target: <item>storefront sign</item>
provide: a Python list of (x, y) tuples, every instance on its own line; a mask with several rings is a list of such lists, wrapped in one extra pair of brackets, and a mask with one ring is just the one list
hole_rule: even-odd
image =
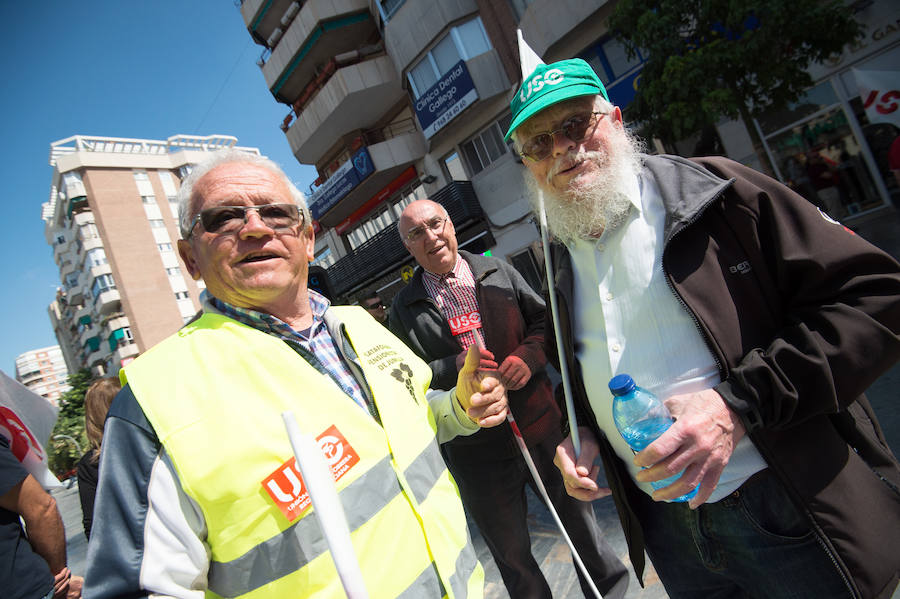
[(418, 119), (426, 138), (430, 138), (439, 130), (451, 121), (479, 97), (464, 61), (457, 63), (423, 94), (416, 101), (415, 108)]
[(332, 175), (310, 198), (309, 206), (313, 219), (318, 219), (327, 212), (353, 189), (375, 171), (370, 154), (365, 146), (359, 150)]

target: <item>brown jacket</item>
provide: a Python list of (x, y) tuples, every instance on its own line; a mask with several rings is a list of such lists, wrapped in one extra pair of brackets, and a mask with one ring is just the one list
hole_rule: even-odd
[[(843, 572), (854, 597), (887, 597), (897, 584), (900, 564), (900, 466), (892, 455), (863, 391), (900, 358), (900, 266), (889, 256), (820, 213), (817, 208), (776, 181), (725, 158), (686, 159), (670, 156), (646, 157), (643, 175), (657, 181), (667, 213), (664, 237), (663, 268), (671, 288), (693, 316), (719, 366), (722, 382), (715, 388), (741, 418), (757, 448), (798, 506), (809, 518), (812, 529)], [(567, 251), (558, 243), (554, 249), (555, 278), (563, 344), (573, 368), (573, 392), (579, 424), (590, 426), (601, 441), (601, 453), (638, 577), (645, 567), (641, 526), (628, 504), (628, 493), (638, 492), (624, 467), (604, 438), (592, 414), (574, 355), (570, 315), (574, 274)], [(548, 320), (548, 358), (556, 359), (552, 322)]]

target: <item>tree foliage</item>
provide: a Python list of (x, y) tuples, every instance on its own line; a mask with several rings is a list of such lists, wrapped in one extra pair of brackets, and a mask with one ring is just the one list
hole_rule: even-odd
[(54, 440), (55, 435), (65, 435), (75, 439), (83, 451), (87, 451), (88, 445), (84, 423), (84, 400), (85, 392), (95, 379), (89, 369), (83, 369), (68, 375), (67, 381), (71, 389), (60, 396), (58, 419), (51, 435), (48, 450), (49, 467), (58, 477), (73, 469), (80, 457), (78, 450), (71, 441), (66, 439)]
[(715, 124), (723, 117), (744, 118), (756, 146), (758, 141), (750, 117), (781, 108), (798, 99), (813, 82), (806, 70), (811, 63), (825, 60), (862, 36), (861, 27), (841, 0), (637, 0), (619, 0), (609, 21), (610, 29), (634, 57), (637, 48), (646, 60), (635, 99), (628, 109), (629, 120), (642, 121), (646, 134), (671, 141), (677, 140)]

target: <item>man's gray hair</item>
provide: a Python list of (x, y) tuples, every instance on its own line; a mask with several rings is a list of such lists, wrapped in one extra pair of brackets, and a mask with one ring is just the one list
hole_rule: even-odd
[[(599, 94), (594, 97), (594, 110), (603, 113), (610, 113), (615, 107), (612, 103), (606, 100), (602, 95)], [(514, 148), (517, 153), (521, 154), (522, 139), (520, 141), (519, 134), (521, 130), (521, 125), (512, 133), (511, 138), (514, 144)], [(551, 105), (548, 109), (552, 107)]]
[(195, 215), (190, 208), (195, 184), (206, 174), (217, 167), (226, 164), (250, 164), (262, 167), (272, 172), (284, 181), (290, 191), (292, 201), (300, 207), (305, 228), (311, 226), (312, 222), (311, 216), (304, 196), (290, 180), (281, 168), (273, 161), (265, 157), (233, 149), (228, 149), (215, 152), (210, 157), (194, 166), (188, 176), (184, 178), (176, 196), (178, 204), (178, 220), (182, 238), (187, 239), (190, 233), (188, 229)]

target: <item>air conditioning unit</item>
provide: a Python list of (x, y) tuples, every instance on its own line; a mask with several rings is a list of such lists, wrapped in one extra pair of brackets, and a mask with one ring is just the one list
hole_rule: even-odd
[(300, 6), (299, 2), (295, 1), (289, 6), (283, 15), (281, 19), (281, 24), (285, 26), (289, 25), (299, 10)]
[(280, 28), (276, 28), (268, 38), (266, 43), (269, 48), (274, 48), (274, 47), (280, 39), (284, 31)]

